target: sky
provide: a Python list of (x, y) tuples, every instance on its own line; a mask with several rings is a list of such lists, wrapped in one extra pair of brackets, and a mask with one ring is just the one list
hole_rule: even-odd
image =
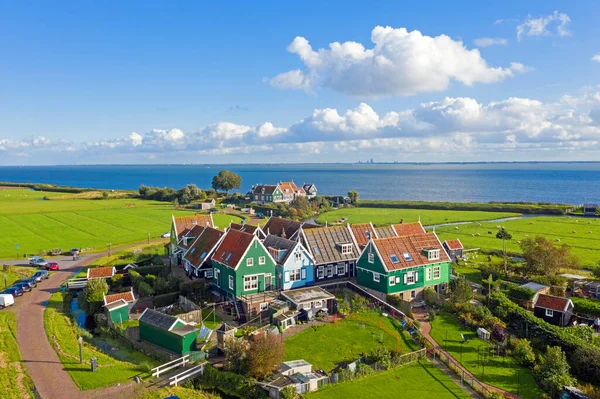
[(178, 2), (144, 1), (113, 2), (47, 1), (20, 2), (0, 0), (0, 165), (73, 164), (355, 162), (370, 159), (383, 162), (600, 161), (600, 1), (409, 2), (387, 1), (354, 2), (350, 1)]

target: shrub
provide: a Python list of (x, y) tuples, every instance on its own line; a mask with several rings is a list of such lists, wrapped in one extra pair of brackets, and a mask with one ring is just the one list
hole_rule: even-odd
[(378, 364), (384, 369), (389, 369), (391, 365), (391, 352), (384, 346), (382, 345), (375, 348), (370, 351), (366, 358), (367, 362), (371, 364)]
[(501, 343), (505, 341), (508, 335), (508, 334), (504, 328), (503, 328), (498, 324), (494, 324), (492, 331), (492, 337), (497, 341)]
[(143, 278), (137, 271), (133, 270), (129, 270), (128, 275), (131, 283), (135, 289), (139, 291), (139, 284), (145, 280)]
[(600, 317), (600, 302), (591, 299), (575, 297), (570, 297), (574, 305), (574, 311), (578, 313), (582, 313), (596, 317)]
[(121, 274), (115, 274), (111, 279), (111, 288), (114, 290), (120, 290), (123, 285), (124, 280), (124, 276)]
[(168, 306), (177, 302), (179, 298), (179, 292), (173, 292), (165, 294), (159, 295), (158, 295), (153, 298), (153, 305), (156, 307), (161, 307)]
[(103, 305), (104, 296), (108, 293), (108, 286), (105, 279), (92, 279), (87, 282), (87, 284), (78, 298), (79, 307), (89, 316), (91, 316), (100, 311)]
[(457, 278), (450, 281), (451, 296), (452, 300), (456, 303), (463, 303), (467, 302), (472, 299), (473, 294), (473, 290), (469, 282), (462, 278)]
[(364, 377), (369, 376), (374, 374), (374, 372), (373, 368), (368, 365), (363, 363), (359, 363), (356, 370), (356, 376), (360, 378), (360, 377)]
[(530, 341), (526, 339), (515, 339), (513, 343), (514, 347), (513, 351), (513, 355), (517, 362), (522, 365), (526, 367), (530, 367), (534, 365), (535, 361), (535, 355), (531, 345)]
[(165, 276), (169, 274), (170, 270), (170, 268), (166, 266), (158, 265), (151, 265), (153, 266), (148, 266), (138, 267), (136, 270), (137, 273), (144, 276), (150, 274), (157, 276)]
[(556, 397), (562, 389), (563, 386), (574, 386), (575, 380), (569, 373), (570, 368), (563, 351), (557, 346), (548, 346), (545, 354), (539, 356), (538, 363), (534, 369), (534, 374), (539, 382), (540, 386), (547, 392)]
[(515, 299), (526, 301), (528, 301), (532, 299), (535, 294), (535, 292), (529, 288), (525, 287), (517, 286), (511, 286), (509, 289), (509, 296)]
[(149, 274), (144, 276), (144, 281), (149, 285), (152, 287), (154, 287), (157, 279), (158, 278), (154, 275)]
[(137, 289), (138, 293), (141, 297), (145, 297), (153, 295), (153, 290), (151, 286), (147, 283), (143, 281), (142, 281), (137, 285)]

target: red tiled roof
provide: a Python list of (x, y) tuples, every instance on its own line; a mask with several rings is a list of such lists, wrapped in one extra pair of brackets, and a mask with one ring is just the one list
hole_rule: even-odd
[(227, 233), (215, 251), (212, 259), (233, 268), (237, 266), (247, 249), (254, 239), (254, 235), (231, 229)]
[(405, 236), (410, 235), (421, 234), (426, 232), (420, 222), (410, 222), (412, 223), (407, 223), (395, 224), (391, 225), (396, 232), (398, 236)]
[[(433, 233), (423, 233), (413, 235), (380, 239), (374, 240), (374, 243), (385, 265), (388, 270), (397, 270), (405, 268), (443, 262), (449, 262), (450, 260), (441, 245), (437, 236)], [(433, 260), (429, 260), (422, 250), (427, 249), (440, 249), (440, 255), (439, 259)], [(398, 262), (394, 263), (391, 258), (392, 254), (397, 258)], [(406, 260), (403, 253), (407, 253), (412, 260)]]
[[(353, 224), (350, 226), (353, 235), (358, 245), (361, 249), (369, 242), (370, 238), (377, 238), (375, 231), (371, 223), (362, 223), (360, 224)], [(368, 232), (370, 236), (369, 238), (367, 232)]]
[(459, 239), (456, 239), (452, 240), (446, 240), (445, 242), (449, 250), (454, 250), (463, 249), (463, 246)]
[(114, 276), (114, 268), (112, 267), (100, 267), (96, 268), (92, 268), (88, 269), (87, 276), (88, 279), (95, 278), (109, 278)]
[(207, 226), (214, 227), (214, 226), (211, 214), (205, 215), (200, 215), (198, 214), (193, 216), (184, 216), (174, 217), (175, 226), (176, 228), (177, 236), (181, 235), (185, 230), (191, 230), (195, 225), (203, 226)]
[(281, 182), (279, 185), (280, 189), (284, 194), (286, 193), (305, 194), (304, 188), (300, 188), (296, 186), (294, 182)]
[(570, 299), (548, 295), (542, 294), (538, 294), (537, 299), (535, 303), (535, 306), (557, 311), (564, 312)]
[(105, 304), (109, 304), (118, 301), (122, 299), (126, 301), (127, 302), (134, 302), (135, 298), (132, 291), (128, 291), (128, 292), (119, 293), (107, 295), (104, 298), (104, 302)]

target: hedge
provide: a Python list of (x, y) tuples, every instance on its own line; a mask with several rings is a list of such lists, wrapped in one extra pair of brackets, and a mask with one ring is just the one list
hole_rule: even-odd
[(168, 306), (177, 302), (180, 294), (179, 290), (175, 292), (170, 293), (154, 296), (153, 299), (153, 306), (156, 307), (163, 307)]
[[(491, 295), (489, 307), (493, 314), (503, 320), (512, 331), (519, 337), (529, 338), (534, 346), (541, 350), (548, 346), (560, 346), (565, 353), (573, 374), (586, 382), (595, 383), (600, 380), (600, 361), (590, 362), (585, 369), (576, 366), (582, 362), (578, 355), (583, 349), (587, 356), (592, 356), (600, 360), (600, 347), (594, 346), (580, 338), (580, 334), (572, 334), (576, 331), (552, 325), (537, 317), (532, 313), (520, 307), (509, 299), (506, 295), (497, 292)], [(580, 331), (586, 335), (584, 331)]]
[(528, 301), (532, 299), (535, 294), (535, 292), (529, 288), (525, 287), (517, 286), (510, 286), (509, 289), (509, 296), (515, 299), (520, 300)]
[(575, 312), (593, 316), (596, 317), (600, 317), (600, 302), (598, 301), (585, 298), (571, 297), (571, 299), (574, 305), (574, 310)]
[(418, 209), (441, 210), (489, 211), (490, 212), (510, 212), (528, 214), (543, 214), (564, 215), (568, 209), (573, 208), (573, 205), (563, 204), (539, 203), (520, 202), (518, 203), (499, 203), (491, 202), (487, 203), (465, 202), (437, 202), (413, 201), (376, 200), (359, 200), (360, 207), (377, 208), (397, 208)]
[(141, 275), (144, 276), (151, 274), (157, 276), (161, 276), (167, 274), (170, 270), (171, 269), (167, 266), (163, 265), (156, 265), (152, 266), (145, 266), (133, 269)]

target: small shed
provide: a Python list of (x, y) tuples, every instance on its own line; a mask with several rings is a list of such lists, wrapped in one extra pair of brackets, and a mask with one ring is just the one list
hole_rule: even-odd
[(477, 334), (480, 339), (485, 340), (489, 340), (491, 335), (490, 332), (485, 329), (480, 327), (480, 328), (477, 329)]
[(235, 336), (235, 331), (236, 333), (237, 328), (230, 326), (226, 323), (222, 323), (222, 325), (216, 330), (217, 338), (217, 348), (222, 351), (226, 340)]
[(185, 323), (183, 320), (151, 309), (146, 309), (139, 318), (139, 323), (140, 339), (148, 342), (178, 354), (183, 354), (197, 350), (196, 340), (199, 330), (194, 325)]
[(281, 296), (291, 304), (293, 309), (306, 313), (308, 315), (308, 319), (312, 319), (313, 316), (320, 311), (324, 311), (334, 315), (336, 307), (334, 304), (335, 296), (318, 286), (313, 286), (281, 292)]
[(573, 315), (574, 304), (570, 299), (543, 294), (537, 294), (534, 298), (533, 302), (534, 304), (534, 315), (539, 318), (543, 319), (548, 323), (559, 326), (564, 327), (568, 325)]
[(299, 313), (298, 311), (290, 310), (290, 307), (288, 303), (284, 301), (276, 299), (271, 302), (269, 309), (269, 320), (271, 324), (280, 328), (284, 330), (295, 325)]
[(107, 315), (108, 320), (114, 325), (129, 320), (129, 310), (128, 303), (124, 299), (120, 299), (104, 305)]
[(198, 203), (198, 208), (200, 208), (202, 210), (207, 210), (214, 209), (216, 205), (216, 203), (214, 199), (207, 199), (203, 201)]
[(583, 212), (584, 216), (595, 216), (598, 208), (598, 205), (596, 204), (583, 204)]
[(452, 260), (455, 261), (463, 257), (463, 251), (464, 247), (459, 239), (456, 239), (452, 240), (446, 240), (443, 242), (443, 246)]

